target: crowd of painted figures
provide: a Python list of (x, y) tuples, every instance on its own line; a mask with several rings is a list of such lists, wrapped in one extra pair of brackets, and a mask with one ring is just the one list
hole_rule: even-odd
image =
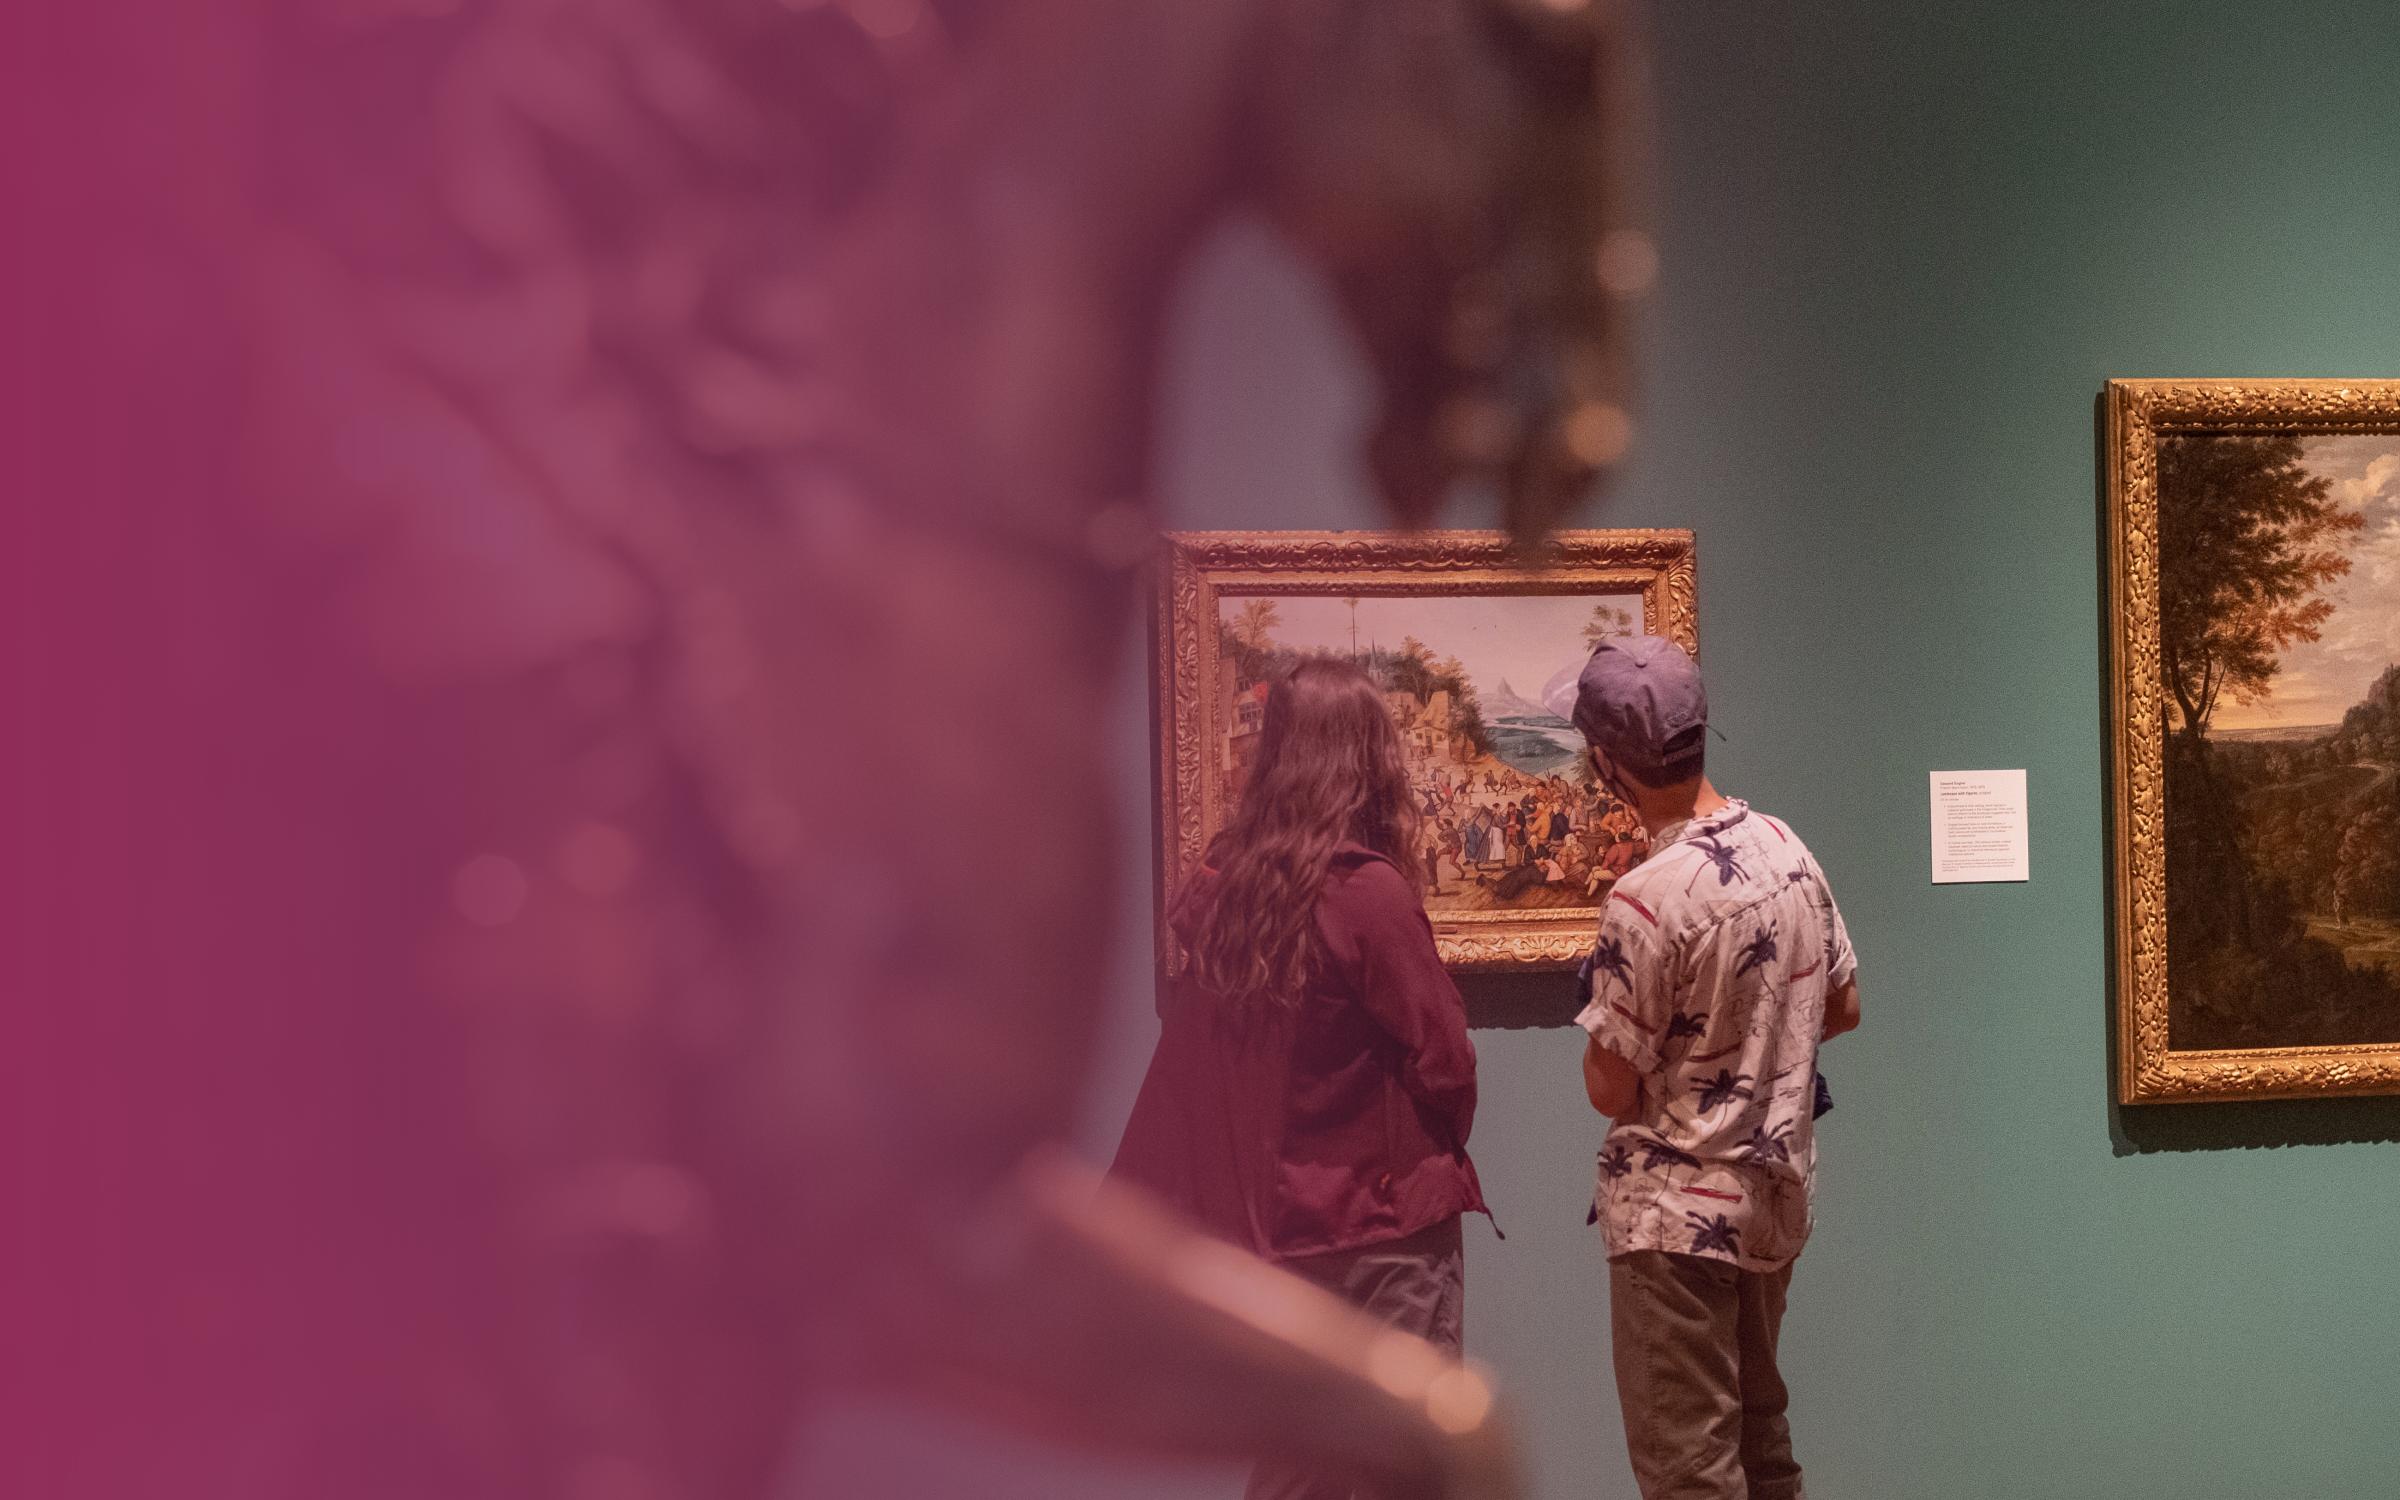
[(1561, 887), (1596, 899), (1648, 852), (1635, 814), (1590, 783), (1577, 784), (1557, 775), (1536, 776), (1497, 762), (1462, 771), (1439, 770), (1419, 777), (1423, 875), (1429, 895), (1453, 894), (1459, 885), (1490, 889), (1500, 901), (1515, 901), (1538, 887)]

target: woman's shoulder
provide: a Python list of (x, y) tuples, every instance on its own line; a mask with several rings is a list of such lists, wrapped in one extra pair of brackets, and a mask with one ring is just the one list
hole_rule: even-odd
[(1345, 843), (1336, 849), (1329, 866), (1321, 900), (1337, 914), (1382, 912), (1386, 909), (1401, 909), (1422, 914), (1422, 900), (1416, 887), (1389, 856), (1357, 843)]
[[(1355, 841), (1345, 841), (1335, 847), (1330, 859), (1328, 869), (1329, 877), (1337, 876), (1355, 879), (1365, 872), (1379, 872), (1396, 880), (1401, 878), (1399, 870), (1388, 855)], [(1377, 878), (1370, 874), (1369, 879)]]

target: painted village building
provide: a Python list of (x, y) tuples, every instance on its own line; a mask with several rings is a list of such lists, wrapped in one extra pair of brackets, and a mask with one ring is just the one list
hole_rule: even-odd
[(1462, 766), (1474, 760), (1474, 746), (1457, 726), (1452, 695), (1448, 690), (1435, 690), (1422, 704), (1407, 690), (1389, 690), (1384, 696), (1401, 737), (1411, 774), (1440, 767)]

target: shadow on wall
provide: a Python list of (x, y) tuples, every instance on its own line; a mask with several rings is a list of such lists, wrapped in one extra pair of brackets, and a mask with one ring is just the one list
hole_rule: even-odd
[(2201, 1151), (2363, 1143), (2400, 1143), (2400, 1097), (2283, 1100), (2206, 1104), (2179, 1103), (2123, 1106), (2112, 1098), (2108, 1107), (2113, 1150), (2119, 1156), (2165, 1151)]
[(1456, 976), (1466, 1007), (1471, 1028), (1509, 1030), (1571, 1027), (1579, 1010), (1573, 969), (1524, 972), (1469, 973)]

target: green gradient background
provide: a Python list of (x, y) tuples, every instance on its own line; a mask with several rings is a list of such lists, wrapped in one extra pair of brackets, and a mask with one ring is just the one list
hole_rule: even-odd
[[(1816, 1497), (2294, 1497), (2390, 1500), (2400, 1474), (2400, 1100), (2116, 1113), (2110, 1104), (2095, 397), (2108, 376), (2400, 374), (2400, 9), (2387, 4), (1662, 2), (1653, 7), (1663, 121), (1662, 285), (1649, 319), (1645, 426), (1636, 462), (1587, 524), (1694, 528), (1719, 785), (1795, 823), (1829, 869), (1862, 957), (1866, 1027), (1827, 1052), (1840, 1108), (1823, 1124), (1820, 1228), (1797, 1274), (1786, 1340), (1798, 1445)], [(1509, 1240), (1470, 1230), (1469, 1340), (1520, 1400), (1545, 1498), (1632, 1495), (1608, 1368), (1604, 1264), (1582, 1216), (1600, 1124), (1580, 1098), (1574, 1031), (1479, 1029), (1484, 1103), (1473, 1147)], [(1203, 254), (1181, 305), (1163, 414), (1165, 522), (1179, 528), (1374, 526), (1353, 449), (1368, 412), (1364, 378), (1319, 292), (1259, 232), (1236, 229)], [(2033, 797), (2029, 884), (1934, 888), (1927, 879), (1927, 771), (2024, 766)], [(1226, 1496), (1232, 1475), (1079, 1466), (976, 1438), (958, 1494)], [(1129, 879), (1119, 1009), (1087, 1136), (1095, 1154), (1111, 1147), (1149, 1049), (1147, 895)], [(1122, 690), (1123, 802), (1147, 805), (1146, 702), (1137, 666)], [(1146, 872), (1149, 839), (1134, 813), (1125, 860)]]

